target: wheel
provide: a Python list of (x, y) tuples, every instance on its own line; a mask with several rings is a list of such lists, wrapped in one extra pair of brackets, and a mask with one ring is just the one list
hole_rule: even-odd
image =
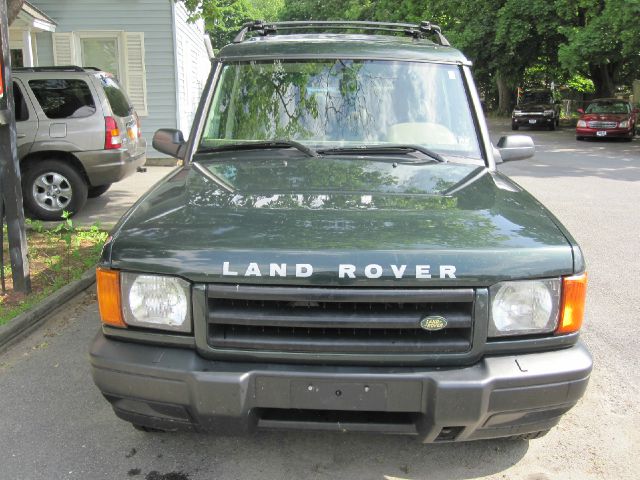
[(111, 186), (113, 184), (106, 184), (104, 185), (96, 186), (88, 188), (88, 198), (96, 198), (100, 196), (106, 192)]
[(517, 131), (519, 128), (520, 127), (516, 124), (512, 123), (511, 128), (513, 129), (511, 130)]
[(166, 433), (165, 430), (149, 427), (138, 424), (132, 423), (133, 428), (139, 431), (140, 431), (148, 433)]
[(576, 136), (576, 140), (580, 141), (584, 140), (584, 137), (580, 136)]
[(560, 123), (560, 117), (557, 117), (555, 121), (556, 128), (557, 127), (559, 127)]
[(60, 220), (64, 211), (68, 211), (72, 215), (78, 212), (84, 205), (87, 199), (87, 184), (77, 170), (67, 162), (63, 160), (52, 159), (35, 163), (29, 166), (23, 176), (22, 184), (25, 207), (37, 218), (43, 220)]
[(550, 131), (554, 131), (555, 129), (555, 123), (553, 120), (552, 123), (548, 125), (548, 130)]
[(547, 430), (542, 430), (540, 431), (523, 434), (510, 436), (511, 437), (506, 437), (510, 440), (532, 440), (540, 438), (544, 436), (549, 433), (550, 429), (545, 429)]

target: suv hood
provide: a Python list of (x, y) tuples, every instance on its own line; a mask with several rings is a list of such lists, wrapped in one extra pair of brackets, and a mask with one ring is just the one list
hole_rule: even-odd
[(519, 110), (523, 112), (543, 112), (546, 110), (554, 110), (554, 104), (544, 103), (525, 103), (517, 105), (514, 110)]
[[(448, 163), (394, 164), (392, 159), (323, 157), (313, 158), (273, 157), (273, 151), (268, 159), (233, 159), (193, 165), (179, 170), (145, 195), (119, 223), (103, 253), (103, 264), (119, 269), (177, 275), (198, 282), (322, 285), (411, 286), (489, 285), (505, 279), (557, 276), (574, 272), (571, 246), (547, 209), (505, 176), (478, 166)], [(339, 278), (340, 265), (355, 267), (355, 278)], [(271, 264), (286, 265), (286, 277), (280, 276)]]
[(629, 114), (602, 113), (597, 114), (593, 113), (588, 114), (582, 114), (580, 118), (586, 121), (598, 121), (598, 120), (619, 122), (630, 119), (631, 115)]

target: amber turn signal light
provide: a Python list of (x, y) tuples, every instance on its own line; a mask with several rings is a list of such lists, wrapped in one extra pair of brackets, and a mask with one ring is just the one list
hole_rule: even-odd
[(126, 328), (122, 313), (120, 291), (120, 278), (119, 271), (100, 268), (97, 268), (96, 275), (97, 292), (99, 308), (102, 323), (115, 327)]
[(586, 300), (587, 280), (587, 272), (581, 274), (563, 278), (562, 289), (561, 314), (560, 321), (555, 333), (558, 334), (565, 334), (577, 332), (581, 328), (583, 320)]

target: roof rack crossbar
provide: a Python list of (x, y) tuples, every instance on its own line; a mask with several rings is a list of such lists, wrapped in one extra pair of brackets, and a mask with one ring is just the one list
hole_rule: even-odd
[(366, 31), (383, 31), (395, 33), (402, 33), (417, 38), (422, 38), (428, 34), (432, 34), (436, 36), (440, 44), (444, 46), (449, 46), (449, 43), (442, 33), (440, 27), (427, 21), (423, 21), (418, 25), (406, 23), (375, 22), (361, 21), (291, 21), (268, 23), (260, 20), (256, 20), (252, 22), (245, 23), (234, 39), (233, 43), (239, 43), (245, 40), (246, 36), (251, 32), (257, 32), (259, 36), (264, 36), (276, 33), (281, 30), (289, 31), (294, 30), (307, 30), (314, 29), (337, 30), (348, 30), (352, 29)]

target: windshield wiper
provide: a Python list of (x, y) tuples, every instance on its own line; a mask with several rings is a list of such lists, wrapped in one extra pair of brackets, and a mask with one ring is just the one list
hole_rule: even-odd
[(318, 153), (322, 155), (359, 155), (363, 154), (370, 155), (403, 154), (411, 152), (419, 152), (432, 159), (439, 162), (446, 163), (446, 159), (438, 153), (427, 148), (417, 145), (387, 144), (385, 145), (365, 145), (354, 147), (339, 147), (335, 148), (318, 150)]
[(269, 141), (246, 142), (231, 143), (213, 147), (207, 147), (201, 148), (195, 153), (206, 153), (232, 151), (268, 149), (273, 148), (295, 148), (309, 157), (318, 157), (318, 153), (314, 150), (299, 142), (291, 140), (267, 140)]

